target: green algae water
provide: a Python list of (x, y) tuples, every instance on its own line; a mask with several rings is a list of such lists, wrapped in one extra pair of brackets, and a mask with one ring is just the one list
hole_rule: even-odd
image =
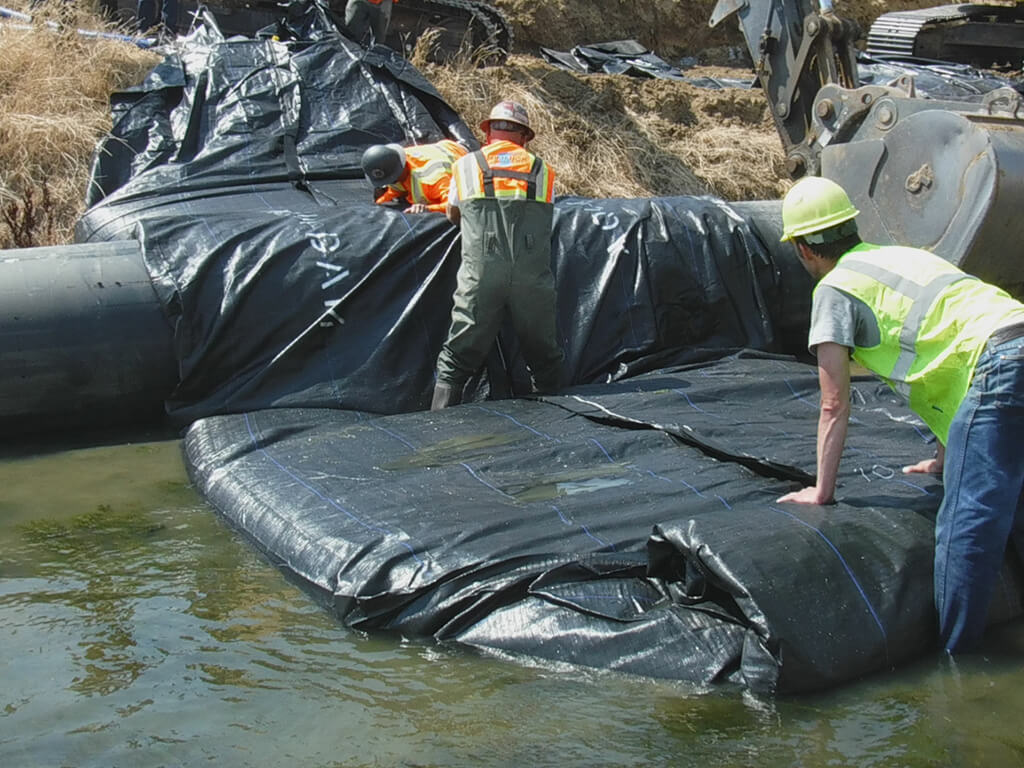
[(1024, 766), (1024, 631), (1019, 624), (1000, 630), (993, 655), (952, 664), (936, 654), (914, 665), (823, 694), (764, 701), (732, 689), (709, 691), (585, 670), (539, 668), (390, 636), (365, 636), (346, 629), (224, 524), (188, 484), (177, 440), (66, 451), (0, 461), (0, 766), (490, 766)]

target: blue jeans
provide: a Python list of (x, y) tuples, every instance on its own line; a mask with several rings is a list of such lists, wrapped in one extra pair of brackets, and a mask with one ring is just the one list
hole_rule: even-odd
[(944, 471), (944, 496), (936, 522), (936, 545), (934, 567), (934, 587), (940, 634), (946, 650), (952, 653), (972, 650), (980, 643), (988, 612), (1011, 533), (1024, 534), (1024, 337), (993, 346), (990, 342), (978, 360), (970, 389), (954, 417), (947, 442)]
[(142, 0), (138, 0), (136, 13), (139, 31), (144, 32), (156, 25), (158, 21), (170, 30), (177, 30), (178, 0)]

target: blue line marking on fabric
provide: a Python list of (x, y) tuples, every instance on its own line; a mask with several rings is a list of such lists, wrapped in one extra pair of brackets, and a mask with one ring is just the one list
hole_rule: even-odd
[(597, 439), (593, 438), (588, 438), (588, 441), (592, 443), (598, 447), (604, 454), (608, 461), (612, 463), (616, 463), (609, 453), (604, 447)]
[(671, 478), (659, 475), (652, 470), (644, 469), (632, 463), (626, 467), (641, 474), (647, 474), (657, 479), (670, 483), (679, 482), (697, 495), (704, 499), (708, 497), (695, 487), (680, 478), (677, 482)]
[[(580, 524), (580, 528), (584, 533), (586, 535), (602, 546), (610, 547), (611, 551), (616, 551), (614, 544), (603, 540), (590, 532), (586, 525)], [(556, 511), (561, 521), (566, 525), (571, 527), (575, 524), (567, 519), (559, 507), (552, 504), (551, 508)]]
[(784, 515), (815, 532), (827, 545), (836, 556), (857, 590), (879, 629), (886, 644), (886, 651), (888, 657), (887, 640), (887, 635), (880, 618), (871, 603), (869, 599), (846, 560), (835, 546), (824, 534), (821, 530), (801, 519), (795, 515), (777, 507), (769, 506), (770, 510)]
[[(250, 418), (251, 413), (246, 413), (244, 417), (248, 432), (255, 448), (283, 472), (323, 501), (342, 512), (352, 520), (368, 530), (394, 537), (394, 532), (388, 529), (366, 523), (344, 507), (328, 497), (282, 464), (265, 448), (260, 446), (260, 442), (254, 433)], [(418, 556), (412, 546), (405, 542), (399, 540), (398, 543), (407, 549), (415, 561), (422, 566), (427, 564)]]
[(796, 399), (813, 408), (818, 409), (818, 405), (808, 400), (803, 396), (799, 394), (788, 379), (784, 379), (784, 381)]
[(561, 442), (563, 441), (541, 432), (517, 420), (509, 414), (503, 413), (494, 409), (487, 408), (479, 405), (472, 405), (476, 408), (485, 412), (505, 418), (511, 421), (518, 426), (531, 432), (541, 437), (554, 442)]
[(413, 232), (413, 226), (409, 222), (409, 218), (404, 211), (400, 211), (399, 213), (403, 221), (405, 222), (409, 232)]
[(674, 481), (670, 478), (656, 474), (653, 470), (644, 469), (636, 465), (628, 465), (629, 468), (642, 474), (647, 474), (656, 479), (671, 483)]
[(414, 445), (395, 432), (384, 427), (374, 422), (371, 426), (385, 433), (406, 445), (409, 449), (414, 451), (417, 450)]
[(728, 510), (732, 511), (733, 508), (724, 498), (717, 494), (715, 494), (715, 495)]
[(599, 537), (591, 533), (585, 524), (579, 525), (586, 535), (595, 541), (603, 546), (607, 546), (613, 551), (615, 551), (615, 546), (609, 542), (604, 541)]
[(921, 486), (919, 486), (906, 480), (899, 478), (893, 478), (894, 482), (895, 481), (916, 489), (926, 495), (934, 495), (931, 491)]
[(676, 388), (671, 391), (675, 392), (685, 398), (690, 407), (699, 412), (717, 419), (723, 419), (724, 417), (701, 408), (695, 405), (687, 393), (680, 389)]
[(685, 481), (680, 479), (679, 482), (691, 490), (696, 494), (702, 498), (707, 498), (705, 494), (704, 494), (695, 487)]
[(514, 497), (506, 493), (495, 486), (489, 483), (478, 475), (467, 463), (460, 462), (460, 465), (466, 469), (471, 475), (475, 479), (482, 484), (494, 491), (510, 499), (514, 499)]
[(551, 505), (552, 509), (556, 511), (561, 521), (566, 525), (572, 527), (573, 523), (565, 517), (563, 513), (559, 507), (555, 505)]
[(925, 442), (930, 442), (930, 437), (924, 433), (915, 425), (911, 424), (912, 427), (921, 439)]

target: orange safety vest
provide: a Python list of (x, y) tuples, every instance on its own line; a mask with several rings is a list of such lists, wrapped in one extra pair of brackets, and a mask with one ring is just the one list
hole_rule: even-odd
[(433, 144), (417, 145), (404, 148), (408, 167), (405, 173), (393, 184), (388, 186), (381, 196), (377, 198), (376, 203), (381, 204), (397, 200), (404, 200), (410, 204), (425, 204), (430, 211), (444, 212), (448, 199), (453, 163), (468, 152), (463, 146), (453, 141), (445, 139)]
[(546, 162), (519, 145), (507, 140), (500, 140), (491, 143), (456, 163), (453, 169), (453, 177), (459, 201), (466, 201), (477, 198), (525, 199), (551, 203), (553, 199), (555, 173)]
[[(378, 5), (383, 1), (381, 0), (367, 0), (370, 4), (377, 5)], [(400, 1), (398, 0), (393, 0), (394, 3), (398, 3)]]

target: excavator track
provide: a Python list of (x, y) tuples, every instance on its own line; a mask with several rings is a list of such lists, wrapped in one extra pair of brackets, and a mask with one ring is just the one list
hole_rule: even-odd
[(435, 56), (450, 58), (464, 52), (478, 55), (485, 61), (492, 64), (504, 62), (513, 45), (513, 31), (503, 12), (494, 6), (477, 0), (401, 0), (393, 5), (391, 27), (387, 41), (398, 50), (410, 49), (417, 38), (429, 29), (437, 29), (440, 33), (435, 43)]
[[(417, 39), (428, 30), (438, 30), (432, 57), (445, 60), (467, 52), (483, 63), (498, 64), (505, 62), (514, 40), (512, 28), (503, 12), (495, 6), (481, 0), (397, 0), (392, 7), (391, 25), (385, 42), (396, 50), (411, 53)], [(183, 0), (179, 4), (178, 32), (187, 31), (199, 5), (206, 5), (214, 15), (223, 33), (250, 35), (271, 24), (282, 15), (286, 0), (209, 0), (205, 3), (194, 0)], [(134, 19), (136, 0), (113, 0), (107, 3), (124, 22)], [(323, 0), (339, 26), (344, 18), (345, 0)]]
[(1007, 65), (1019, 69), (1024, 58), (1024, 4), (1012, 5), (960, 4), (882, 14), (876, 19), (868, 33), (866, 50), (870, 55), (918, 58), (958, 62), (985, 68)]

